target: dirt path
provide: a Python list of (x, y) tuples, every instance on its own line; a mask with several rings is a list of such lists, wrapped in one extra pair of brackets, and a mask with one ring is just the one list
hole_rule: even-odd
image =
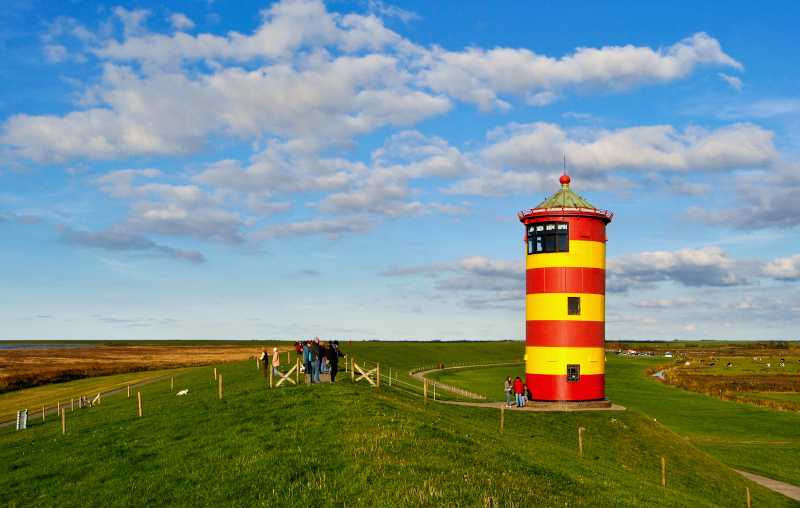
[[(556, 403), (544, 405), (531, 405), (520, 408), (513, 406), (505, 406), (509, 410), (527, 412), (588, 411), (625, 411), (625, 407), (615, 404), (610, 407), (604, 408), (593, 408), (589, 407), (583, 408), (569, 407)], [(448, 367), (441, 369), (431, 369), (419, 371), (412, 374), (413, 378), (423, 381), (427, 379), (425, 375), (429, 373), (437, 371), (512, 365), (518, 365), (522, 362), (504, 362), (506, 363), (484, 364), (468, 365)], [(476, 402), (454, 401), (443, 401), (439, 400), (435, 402), (446, 404), (473, 407), (481, 407), (499, 409), (506, 404), (502, 402)], [(445, 384), (441, 384), (437, 382), (436, 386), (441, 389), (448, 392), (474, 399), (485, 400), (484, 396)]]
[(773, 491), (784, 495), (796, 501), (800, 501), (800, 487), (790, 484), (751, 473), (739, 470), (734, 470), (738, 473), (746, 478), (767, 488)]
[[(448, 367), (441, 369), (434, 369), (422, 370), (412, 373), (411, 376), (419, 381), (423, 382), (427, 379), (425, 375), (432, 372), (447, 370), (452, 370), (487, 367), (511, 365), (518, 365), (523, 362), (506, 362), (504, 363), (463, 365)], [(485, 400), (485, 396), (456, 387), (447, 384), (443, 384), (432, 380), (427, 381), (435, 382), (437, 387), (453, 394), (464, 396), (471, 399), (480, 400)], [(469, 405), (470, 403), (465, 403)]]

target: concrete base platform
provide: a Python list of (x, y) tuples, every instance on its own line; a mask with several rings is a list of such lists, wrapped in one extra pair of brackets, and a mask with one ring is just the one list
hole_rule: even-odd
[(533, 407), (548, 408), (553, 407), (561, 410), (578, 409), (591, 409), (612, 408), (612, 401), (605, 399), (604, 400), (588, 401), (528, 401), (527, 405)]
[(525, 407), (508, 406), (504, 403), (490, 402), (477, 403), (473, 402), (451, 401), (436, 401), (444, 404), (477, 407), (494, 408), (499, 409), (504, 406), (507, 410), (512, 411), (545, 412), (567, 412), (590, 411), (626, 411), (625, 407), (620, 405), (614, 404), (609, 401), (596, 401), (599, 402), (608, 402), (608, 405), (596, 407), (576, 406), (571, 403), (551, 402), (538, 404), (529, 402)]

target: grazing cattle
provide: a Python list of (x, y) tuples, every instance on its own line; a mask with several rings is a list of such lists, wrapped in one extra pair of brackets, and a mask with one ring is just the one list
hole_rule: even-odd
[(181, 390), (176, 393), (176, 396), (184, 396), (188, 394), (189, 392), (188, 388), (183, 390)]

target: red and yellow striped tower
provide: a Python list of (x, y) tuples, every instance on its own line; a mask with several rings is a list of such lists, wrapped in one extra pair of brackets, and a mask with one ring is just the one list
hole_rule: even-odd
[(526, 379), (535, 401), (595, 401), (605, 399), (604, 360), (605, 310), (605, 259), (606, 227), (614, 214), (597, 208), (569, 189), (570, 177), (565, 174), (560, 178), (561, 190), (531, 210), (520, 212), (519, 219), (526, 227)]

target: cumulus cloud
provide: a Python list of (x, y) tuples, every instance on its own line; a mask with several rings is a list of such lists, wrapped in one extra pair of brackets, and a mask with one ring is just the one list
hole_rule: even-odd
[(742, 285), (750, 283), (749, 275), (757, 274), (750, 263), (746, 263), (732, 259), (721, 248), (712, 246), (698, 249), (682, 249), (674, 251), (653, 251), (621, 256), (609, 261), (607, 267), (608, 280), (607, 289), (611, 292), (622, 292), (634, 287), (645, 287), (661, 281), (672, 281), (685, 286), (696, 287), (706, 286), (719, 287)]
[(617, 90), (625, 90), (647, 83), (664, 83), (685, 77), (699, 65), (713, 65), (742, 69), (742, 65), (724, 52), (717, 40), (704, 33), (698, 33), (662, 50), (628, 45), (597, 48), (578, 48), (575, 53), (559, 58), (536, 54), (528, 49), (498, 48), (487, 50), (480, 48), (470, 48), (464, 51), (447, 51), (435, 48), (429, 57), (432, 63), (421, 75), (422, 81), (432, 89), (477, 105), (482, 109), (508, 109), (511, 105), (500, 97), (503, 93), (521, 96), (536, 106), (551, 103), (560, 91), (571, 88), (599, 88)]
[(800, 254), (791, 256), (780, 258), (771, 261), (766, 264), (763, 269), (763, 274), (768, 277), (779, 280), (788, 281), (796, 281), (800, 280)]
[(65, 57), (58, 38), (67, 35), (82, 42), (103, 63), (103, 77), (80, 97), (81, 108), (62, 115), (17, 114), (7, 119), (0, 130), (0, 143), (8, 145), (17, 156), (37, 162), (58, 162), (71, 159), (115, 159), (133, 156), (187, 154), (202, 148), (210, 136), (231, 136), (249, 141), (276, 136), (283, 138), (309, 138), (329, 144), (348, 144), (354, 137), (387, 126), (404, 127), (451, 110), (451, 98), (475, 102), (482, 107), (509, 106), (501, 96), (508, 93), (528, 103), (542, 105), (557, 99), (567, 88), (581, 86), (623, 89), (653, 81), (664, 82), (684, 77), (700, 65), (720, 65), (737, 68), (741, 65), (724, 53), (715, 39), (700, 33), (662, 50), (630, 46), (578, 49), (574, 54), (558, 59), (515, 48), (448, 50), (420, 47), (385, 27), (380, 16), (409, 17), (406, 13), (375, 1), (367, 14), (329, 12), (320, 0), (283, 0), (262, 11), (262, 22), (251, 34), (186, 34), (192, 20), (177, 12), (170, 18), (177, 31), (166, 35), (147, 30), (149, 11), (114, 8), (113, 15), (122, 28), (119, 38), (93, 34), (72, 20), (60, 22), (48, 42), (53, 59)]
[(778, 163), (772, 170), (747, 173), (735, 176), (734, 185), (737, 199), (733, 205), (719, 209), (692, 207), (687, 210), (687, 216), (691, 219), (711, 224), (722, 225), (732, 228), (790, 228), (800, 225), (800, 202), (797, 198), (800, 193), (800, 165), (793, 163)]
[(61, 240), (69, 244), (112, 251), (137, 251), (188, 262), (193, 263), (203, 263), (205, 259), (202, 253), (192, 250), (183, 250), (159, 244), (144, 236), (128, 232), (118, 228), (95, 232), (73, 229), (63, 225), (60, 229)]
[(496, 166), (521, 169), (537, 165), (557, 166), (566, 153), (571, 167), (577, 172), (597, 172), (618, 169), (645, 169), (659, 171), (717, 170), (765, 165), (776, 157), (772, 132), (752, 124), (735, 124), (710, 130), (692, 126), (681, 131), (670, 125), (639, 126), (610, 130), (594, 130), (571, 134), (555, 124), (535, 123), (524, 125), (513, 125), (494, 134), (501, 138), (484, 150), (484, 157)]
[[(611, 130), (595, 129), (566, 130), (557, 124), (539, 122), (531, 124), (513, 124), (489, 132), (490, 144), (477, 155), (484, 162), (474, 174), (447, 187), (445, 193), (496, 196), (550, 189), (556, 171), (566, 153), (572, 175), (580, 175), (583, 188), (600, 190), (625, 188), (631, 185), (613, 172), (623, 171), (681, 173), (696, 171), (728, 171), (751, 167), (762, 167), (777, 158), (772, 132), (751, 124), (735, 124), (711, 130), (692, 126), (681, 130), (669, 125), (639, 126)], [(669, 185), (673, 190), (693, 194), (702, 193), (706, 189), (701, 185), (684, 182), (680, 185)]]
[[(180, 185), (150, 181), (163, 175), (157, 169), (129, 169), (111, 172), (95, 179), (94, 182), (102, 192), (130, 202), (130, 212), (124, 224), (126, 230), (141, 233), (153, 233), (167, 235), (186, 236), (229, 243), (242, 243), (244, 239), (240, 231), (244, 224), (239, 214), (225, 209), (223, 203), (196, 185)], [(147, 179), (149, 183), (142, 183), (141, 179)]]

